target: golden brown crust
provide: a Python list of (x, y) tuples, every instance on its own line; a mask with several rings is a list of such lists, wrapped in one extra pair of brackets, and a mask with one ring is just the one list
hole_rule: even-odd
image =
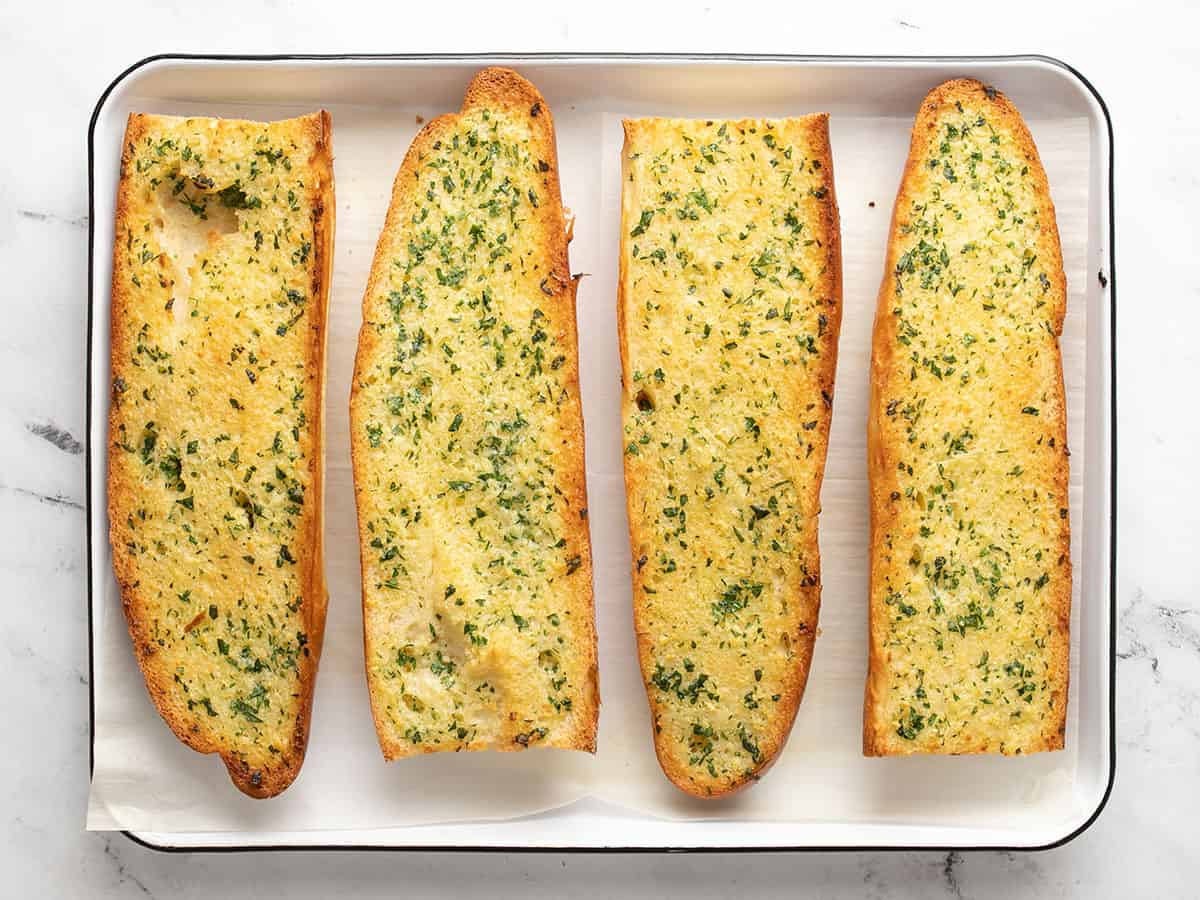
[[(1066, 283), (1059, 235), (1047, 178), (1032, 137), (1019, 112), (1003, 93), (974, 79), (953, 79), (934, 88), (924, 99), (913, 126), (909, 152), (891, 218), (889, 241), (874, 323), (867, 442), (870, 506), (870, 575), (869, 668), (864, 694), (863, 754), (867, 756), (904, 755), (926, 751), (896, 739), (893, 724), (881, 718), (889, 669), (886, 649), (887, 609), (883, 599), (884, 567), (879, 555), (882, 542), (897, 520), (897, 506), (888, 500), (899, 485), (896, 473), (901, 451), (880, 435), (887, 415), (881, 390), (900, 370), (907, 371), (908, 363), (895, 354), (897, 322), (891, 311), (896, 293), (896, 273), (903, 228), (912, 205), (919, 198), (932, 136), (941, 126), (941, 115), (956, 104), (968, 102), (989, 110), (991, 119), (1004, 124), (1027, 163), (1035, 186), (1040, 222), (1038, 257), (1049, 261), (1045, 267), (1050, 284), (1046, 293), (1055, 339), (1061, 336), (1066, 307)], [(1020, 749), (1024, 753), (1062, 749), (1064, 739), (1068, 684), (1071, 577), (1069, 520), (1063, 517), (1054, 543), (1060, 555), (1062, 576), (1053, 581), (1044, 602), (1054, 610), (1057, 623), (1046, 649), (1050, 681), (1056, 684), (1053, 720), (1047, 724), (1038, 744)], [(1052, 472), (1049, 486), (1065, 505), (1068, 491), (1066, 408), (1060, 347), (1056, 339), (1051, 344), (1058, 376), (1042, 415), (1061, 451), (1061, 462)], [(998, 752), (983, 740), (953, 748), (954, 753)]]
[[(323, 110), (290, 123), (311, 136), (316, 151), (309, 164), (319, 180), (313, 214), (315, 263), (311, 285), (312, 304), (308, 308), (307, 385), (305, 412), (312, 432), (314, 452), (308, 457), (311, 501), (306, 505), (301, 542), (304, 594), (303, 613), (310, 652), (298, 656), (300, 703), (289, 754), (282, 754), (283, 765), (252, 767), (214, 736), (202, 734), (195, 724), (196, 715), (170, 690), (173, 676), (155, 663), (156, 651), (147, 615), (150, 599), (142, 590), (136, 559), (125, 548), (119, 526), (138, 507), (138, 491), (116, 463), (121, 421), (115, 387), (109, 413), (108, 502), (114, 573), (120, 588), (123, 609), (137, 660), (149, 694), (164, 721), (183, 743), (202, 754), (219, 753), (237, 789), (254, 798), (269, 798), (285, 790), (297, 776), (304, 760), (309, 732), (313, 694), (323, 634), (327, 600), (323, 562), (324, 386), (327, 307), (333, 250), (334, 200), (330, 115)], [(111, 303), (111, 376), (114, 386), (129, 377), (130, 348), (127, 327), (133, 300), (120, 236), (130, 224), (132, 183), (128, 175), (137, 144), (158, 124), (173, 121), (171, 117), (131, 113), (124, 139), (116, 206)], [(216, 129), (246, 124), (235, 120), (212, 120)]]
[[(625, 454), (626, 508), (630, 531), (635, 630), (644, 687), (647, 692), (655, 750), (660, 766), (670, 781), (686, 793), (699, 798), (714, 799), (734, 794), (757, 782), (776, 761), (787, 740), (806, 687), (817, 630), (821, 590), (817, 522), (825, 458), (827, 452), (842, 310), (842, 279), (840, 225), (828, 128), (828, 114), (820, 113), (802, 117), (808, 142), (807, 156), (818, 161), (823, 171), (824, 201), (815, 207), (811, 231), (825, 251), (821, 290), (825, 297), (826, 330), (818, 339), (820, 354), (814, 370), (820, 391), (818, 423), (809, 436), (817, 476), (804, 484), (798, 506), (812, 512), (802, 538), (796, 542), (809, 566), (806, 575), (797, 572), (787, 603), (794, 612), (788, 635), (795, 661), (779, 689), (780, 696), (769, 731), (758, 736), (760, 760), (740, 777), (732, 780), (700, 778), (688, 766), (686, 757), (679, 754), (659, 722), (661, 713), (652, 679), (655, 665), (652, 629), (640, 599), (646, 585), (638, 550), (653, 537), (643, 520), (639, 501), (646, 486), (638, 469)], [(627, 307), (633, 302), (628, 261), (636, 211), (623, 202), (617, 290), (617, 318), (622, 371), (622, 411), (628, 423), (637, 407), (637, 390), (630, 356)], [(640, 119), (624, 121), (625, 141), (622, 152), (622, 184), (629, 190), (631, 147), (644, 132), (652, 133), (658, 119)], [(728, 123), (731, 128), (749, 127), (756, 119)], [(799, 403), (791, 409), (798, 424), (804, 408)], [(710, 544), (721, 540), (710, 535)]]
[[(592, 589), (592, 560), (588, 525), (583, 420), (580, 400), (576, 296), (578, 278), (570, 273), (568, 257), (569, 234), (562, 203), (554, 124), (548, 105), (534, 85), (512, 70), (492, 66), (477, 73), (467, 88), (459, 114), (443, 114), (426, 123), (409, 148), (394, 181), (386, 219), (376, 249), (365, 293), (350, 405), (352, 462), (360, 535), (360, 563), (364, 573), (362, 600), (365, 613), (369, 603), (369, 588), (366, 580), (368, 536), (364, 516), (367, 509), (365, 423), (357, 400), (362, 382), (379, 352), (382, 337), (373, 324), (371, 302), (385, 281), (399, 241), (405, 240), (403, 218), (415, 191), (420, 160), (442, 136), (452, 131), (461, 117), (474, 109), (501, 110), (518, 119), (529, 121), (534, 134), (535, 155), (542, 163), (541, 187), (546, 199), (532, 211), (549, 274), (542, 284), (546, 311), (565, 358), (559, 372), (568, 391), (560, 407), (558, 427), (564, 438), (561, 465), (556, 467), (558, 492), (571, 515), (563, 515), (567, 543), (578, 548), (580, 556), (572, 611), (578, 638), (574, 651), (586, 658), (587, 680), (575, 703), (575, 730), (555, 742), (543, 741), (541, 745), (595, 752), (599, 704), (599, 683)], [(389, 739), (377, 692), (371, 691), (372, 712), (383, 755), (388, 761), (419, 753), (432, 752), (438, 748)], [(526, 749), (528, 741), (512, 740), (485, 749), (512, 751)], [(371, 629), (364, 627), (364, 653), (369, 665), (375, 651)]]

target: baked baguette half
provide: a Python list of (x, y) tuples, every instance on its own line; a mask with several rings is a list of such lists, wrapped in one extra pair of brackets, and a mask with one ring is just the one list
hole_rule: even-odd
[(385, 759), (445, 750), (520, 750), (534, 745), (594, 751), (599, 706), (575, 311), (576, 284), (568, 268), (568, 229), (560, 195), (554, 130), (549, 108), (534, 86), (512, 71), (489, 67), (471, 81), (460, 113), (437, 117), (418, 133), (399, 170), (365, 294), (351, 399), (352, 450), (360, 536), (367, 678), (376, 728)]
[(840, 236), (826, 115), (785, 119), (725, 121), (642, 119), (625, 122), (618, 315), (623, 368), (624, 463), (633, 565), (634, 614), (641, 668), (649, 700), (657, 755), (667, 777), (684, 791), (704, 798), (727, 794), (756, 780), (784, 746), (806, 684), (818, 621), (820, 582), (817, 524), (830, 419), (841, 308)]
[(305, 754), (327, 600), (323, 568), (323, 412), (326, 315), (334, 225), (330, 117), (323, 112), (274, 123), (133, 114), (126, 130), (117, 200), (112, 290), (108, 497), (113, 562), (137, 659), (159, 713), (184, 743), (202, 753), (220, 753), (237, 788), (257, 798), (277, 795), (296, 778)]
[(871, 511), (870, 642), (863, 743), (865, 755), (928, 753), (1028, 753), (1062, 748), (1067, 700), (1071, 583), (1065, 398), (1059, 341), (1066, 305), (1066, 286), (1056, 221), (1047, 180), (1029, 131), (1014, 106), (998, 91), (970, 79), (945, 82), (926, 96), (913, 127), (911, 149), (897, 198), (874, 329), (868, 433)]

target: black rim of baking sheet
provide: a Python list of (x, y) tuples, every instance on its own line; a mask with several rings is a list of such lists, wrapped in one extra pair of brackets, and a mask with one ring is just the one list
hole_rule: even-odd
[(88, 278), (85, 490), (88, 579), (87, 602), (89, 690), (89, 779), (94, 770), (95, 710), (93, 617), (92, 440), (92, 391), (95, 236), (95, 127), (111, 93), (134, 72), (155, 62), (343, 62), (347, 61), (446, 62), (493, 64), (532, 62), (606, 60), (636, 62), (659, 61), (692, 62), (899, 63), (960, 64), (1028, 62), (1048, 63), (1070, 74), (1095, 100), (1103, 115), (1108, 141), (1107, 274), (1103, 268), (1096, 275), (1108, 292), (1110, 311), (1110, 369), (1109, 674), (1109, 770), (1105, 790), (1096, 808), (1080, 826), (1053, 842), (1035, 846), (977, 845), (695, 846), (633, 846), (421, 845), (283, 844), (234, 846), (157, 844), (128, 829), (120, 832), (141, 847), (167, 853), (237, 853), (278, 851), (582, 853), (590, 854), (929, 851), (1043, 851), (1063, 846), (1091, 828), (1111, 798), (1116, 772), (1116, 629), (1117, 501), (1116, 288), (1115, 259), (1114, 138), (1111, 116), (1103, 97), (1086, 76), (1064, 61), (1042, 54), (969, 56), (760, 54), (732, 53), (515, 52), (511, 53), (446, 53), (245, 54), (165, 53), (145, 57), (126, 68), (106, 87), (93, 109), (88, 128)]

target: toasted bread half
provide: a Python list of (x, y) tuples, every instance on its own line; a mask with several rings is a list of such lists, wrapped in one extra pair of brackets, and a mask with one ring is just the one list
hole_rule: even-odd
[(623, 365), (624, 456), (637, 640), (659, 762), (671, 782), (692, 795), (715, 798), (751, 783), (776, 759), (789, 733), (808, 677), (818, 619), (820, 582), (817, 524), (829, 428), (841, 311), (840, 235), (826, 115), (777, 120), (711, 121), (644, 118), (625, 122), (618, 318)]
[(365, 295), (351, 400), (352, 450), (361, 547), (366, 670), (377, 734), (386, 759), (445, 750), (519, 750), (538, 745), (594, 751), (599, 703), (575, 315), (576, 284), (567, 265), (568, 228), (560, 196), (554, 129), (549, 108), (534, 86), (510, 70), (489, 67), (471, 80), (461, 111), (432, 120), (418, 134), (399, 169)]
[(864, 696), (864, 754), (971, 753), (1024, 754), (1063, 747), (1067, 701), (1071, 580), (1065, 399), (1059, 341), (1066, 305), (1066, 287), (1056, 220), (1047, 180), (1029, 131), (1014, 106), (996, 89), (971, 80), (954, 80), (934, 88), (921, 105), (893, 215), (886, 265), (875, 318), (868, 431), (868, 462), (871, 486), (870, 667)]
[(220, 753), (237, 788), (260, 799), (280, 793), (296, 778), (304, 758), (326, 609), (322, 543), (324, 355), (334, 213), (330, 118), (325, 112), (273, 123), (133, 114), (126, 130), (117, 201), (112, 291), (108, 495), (113, 561), (132, 641), (151, 699), (180, 740), (202, 753)]

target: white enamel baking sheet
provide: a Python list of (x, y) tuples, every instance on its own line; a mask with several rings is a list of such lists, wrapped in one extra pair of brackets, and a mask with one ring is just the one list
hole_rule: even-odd
[[(89, 489), (95, 759), (87, 827), (128, 830), (147, 843), (172, 848), (289, 846), (564, 847), (1032, 847), (1058, 842), (1084, 826), (1103, 803), (1113, 767), (1111, 732), (1111, 290), (1098, 273), (1110, 273), (1110, 137), (1100, 101), (1070, 69), (1043, 59), (970, 60), (624, 57), (226, 59), (161, 59), (139, 65), (120, 79), (98, 106), (92, 134), (93, 235)], [(588, 273), (578, 292), (578, 313), (602, 696), (598, 754), (545, 750), (514, 754), (442, 754), (385, 765), (376, 745), (363, 676), (358, 556), (347, 437), (349, 380), (366, 276), (396, 168), (422, 120), (457, 108), (471, 75), (484, 64), (512, 64), (538, 85), (555, 115), (564, 201), (577, 215), (571, 254), (572, 270)], [(105, 482), (110, 263), (114, 198), (122, 131), (129, 111), (273, 119), (320, 108), (332, 112), (337, 200), (336, 248), (330, 308), (326, 534), (329, 616), (307, 761), (296, 784), (275, 801), (251, 801), (232, 788), (218, 759), (197, 755), (177, 742), (147, 699), (125, 630), (107, 542)], [(615, 322), (622, 116), (784, 116), (830, 111), (835, 177), (843, 229), (844, 315), (820, 532), (823, 576), (821, 626), (807, 691), (786, 750), (761, 784), (727, 801), (695, 802), (668, 785), (655, 762), (633, 640), (619, 421), (619, 369)], [(866, 661), (867, 520), (865, 438), (869, 338), (891, 209), (919, 100), (937, 82), (959, 75), (976, 76), (1006, 91), (1026, 116), (1048, 171), (1062, 239), (1070, 295), (1063, 345), (1072, 459), (1070, 500), (1075, 570), (1070, 701), (1066, 750), (1024, 758), (864, 759), (861, 754), (861, 700)]]

